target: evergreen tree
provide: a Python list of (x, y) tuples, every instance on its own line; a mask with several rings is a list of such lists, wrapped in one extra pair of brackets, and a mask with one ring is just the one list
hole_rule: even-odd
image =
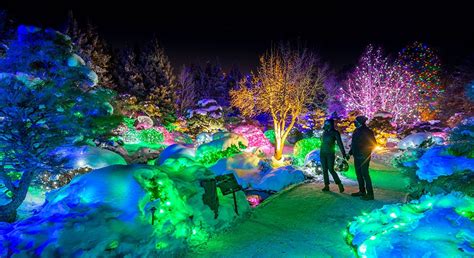
[(182, 116), (186, 114), (186, 111), (194, 106), (197, 101), (196, 92), (194, 87), (193, 76), (192, 72), (190, 67), (183, 66), (177, 81), (176, 101), (177, 105), (177, 110), (178, 114)]
[(411, 75), (413, 81), (417, 87), (419, 97), (418, 101), (418, 110), (423, 121), (431, 120), (436, 118), (439, 111), (438, 104), (438, 100), (444, 91), (444, 85), (441, 84), (441, 62), (436, 52), (428, 46), (420, 42), (415, 42), (405, 48), (400, 52), (397, 60), (398, 64), (406, 69)]
[(87, 65), (94, 70), (98, 77), (98, 83), (103, 86), (112, 89), (116, 88), (116, 84), (112, 75), (112, 60), (111, 51), (103, 38), (99, 34), (97, 27), (89, 23), (83, 28), (79, 26), (77, 21), (73, 16), (72, 12), (70, 12), (64, 29), (64, 33), (70, 36), (74, 44), (76, 52), (83, 58)]
[[(107, 132), (118, 125), (121, 119), (112, 119), (109, 101), (111, 96), (110, 91), (96, 87), (96, 75), (77, 55), (72, 52), (72, 44), (68, 37), (58, 32), (48, 29), (44, 30), (33, 27), (20, 26), (17, 33), (19, 38), (12, 42), (4, 58), (0, 59), (0, 70), (2, 74), (0, 81), (0, 149), (0, 178), (12, 196), (10, 202), (0, 205), (0, 221), (13, 221), (16, 217), (16, 211), (25, 198), (31, 183), (38, 174), (45, 171), (56, 172), (61, 169), (64, 160), (59, 159), (52, 154), (58, 147), (71, 145), (93, 139)], [(20, 173), (20, 178), (17, 184), (11, 173)]]
[(8, 16), (7, 12), (3, 10), (0, 9), (0, 57), (1, 57), (5, 54), (8, 49), (8, 46), (14, 35), (13, 22)]
[(149, 92), (145, 87), (143, 75), (141, 71), (136, 52), (133, 48), (129, 47), (120, 51), (118, 55), (118, 65), (116, 69), (116, 76), (118, 83), (117, 91), (120, 93), (129, 94), (135, 97), (140, 100), (144, 100)]

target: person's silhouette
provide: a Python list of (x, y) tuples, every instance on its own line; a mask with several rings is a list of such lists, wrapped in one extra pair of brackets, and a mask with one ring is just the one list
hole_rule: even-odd
[(359, 192), (353, 193), (350, 195), (355, 196), (360, 196), (364, 200), (374, 200), (374, 195), (373, 188), (371, 178), (369, 174), (369, 165), (371, 158), (371, 154), (373, 150), (376, 146), (376, 140), (373, 131), (369, 129), (366, 125), (367, 118), (364, 116), (357, 116), (354, 122), (357, 129), (353, 133), (352, 137), (352, 141), (351, 148), (348, 155), (353, 155), (354, 161), (355, 170), (359, 186)]
[(322, 136), (322, 140), (320, 152), (320, 159), (322, 167), (323, 173), (324, 183), (325, 185), (322, 191), (329, 191), (329, 178), (328, 171), (332, 175), (334, 182), (338, 185), (340, 193), (344, 192), (344, 188), (340, 179), (334, 169), (335, 159), (335, 143), (337, 142), (338, 146), (344, 157), (346, 157), (345, 150), (341, 138), (340, 133), (334, 128), (334, 119), (327, 119), (324, 124), (324, 131)]

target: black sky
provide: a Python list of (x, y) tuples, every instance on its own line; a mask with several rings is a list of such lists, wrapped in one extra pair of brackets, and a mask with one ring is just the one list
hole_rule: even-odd
[(278, 4), (276, 0), (269, 3), (262, 3), (238, 1), (223, 1), (205, 4), (201, 1), (192, 4), (180, 1), (126, 1), (125, 3), (87, 0), (83, 1), (7, 1), (0, 4), (18, 23), (57, 28), (63, 23), (70, 9), (81, 22), (89, 21), (98, 26), (100, 31), (112, 46), (119, 48), (129, 43), (140, 44), (156, 35), (164, 47), (176, 67), (193, 62), (218, 61), (227, 68), (234, 64), (246, 71), (254, 68), (258, 61), (258, 56), (272, 44), (284, 40), (300, 40), (319, 53), (327, 61), (337, 68), (343, 68), (354, 64), (365, 46), (370, 43), (381, 45), (390, 53), (396, 53), (405, 45), (416, 40), (423, 41), (438, 49), (445, 64), (454, 65), (474, 51), (474, 21), (469, 5), (450, 1), (445, 3), (427, 2), (380, 1), (376, 2), (356, 1), (331, 1), (331, 5), (316, 2), (288, 1)]

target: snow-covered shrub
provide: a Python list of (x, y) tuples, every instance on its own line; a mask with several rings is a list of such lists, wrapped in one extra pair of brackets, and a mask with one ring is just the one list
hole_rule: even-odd
[(218, 160), (214, 165), (209, 168), (216, 176), (230, 173), (234, 174), (239, 184), (245, 189), (251, 187), (255, 184), (257, 184), (265, 172), (262, 168), (260, 159), (257, 155), (250, 153), (242, 153), (236, 155)]
[(273, 129), (270, 129), (264, 132), (264, 136), (269, 140), (271, 144), (275, 144), (275, 133)]
[(153, 127), (154, 123), (153, 121), (150, 117), (146, 116), (138, 116), (135, 123), (136, 123), (135, 127), (137, 130), (148, 129)]
[(431, 182), (439, 177), (444, 176), (448, 176), (458, 172), (469, 170), (474, 173), (474, 159), (470, 158), (452, 156), (448, 154), (446, 147), (442, 146), (434, 147), (426, 151), (420, 159), (416, 163), (418, 169), (415, 174), (421, 179)]
[(302, 182), (305, 178), (303, 172), (291, 166), (282, 167), (274, 169), (266, 162), (260, 159), (257, 155), (250, 153), (243, 153), (227, 158), (221, 159), (209, 169), (217, 175), (232, 173), (235, 175), (238, 182), (244, 189), (249, 189), (274, 192), (279, 191), (290, 185)]
[(449, 148), (449, 152), (457, 156), (464, 156), (474, 158), (474, 117), (469, 118), (464, 120), (455, 127), (451, 132), (449, 136), (450, 145)]
[(299, 141), (295, 144), (293, 154), (293, 164), (299, 166), (303, 165), (307, 154), (316, 149), (319, 149), (321, 145), (321, 140), (318, 138), (307, 138)]
[(233, 129), (232, 132), (238, 134), (242, 135), (243, 137), (247, 139), (248, 143), (247, 147), (253, 150), (257, 149), (260, 150), (266, 154), (271, 154), (273, 151), (273, 147), (269, 140), (266, 138), (262, 130), (256, 126), (254, 125), (240, 125)]
[(164, 164), (167, 159), (171, 159), (173, 160), (181, 158), (185, 158), (187, 159), (194, 160), (195, 158), (195, 149), (191, 146), (187, 146), (180, 144), (173, 144), (164, 149), (160, 154), (158, 158), (155, 162), (155, 165), (160, 165)]
[(416, 168), (416, 163), (421, 157), (424, 153), (425, 151), (426, 150), (417, 148), (415, 149), (408, 149), (404, 151), (396, 153), (393, 158), (392, 160), (392, 164), (396, 167), (403, 168)]
[(398, 148), (402, 150), (412, 149), (419, 148), (427, 148), (437, 143), (439, 144), (443, 142), (444, 140), (440, 137), (435, 136), (431, 133), (427, 132), (420, 132), (418, 133), (410, 134), (398, 142)]
[(62, 147), (55, 150), (54, 154), (59, 158), (67, 160), (64, 166), (68, 169), (77, 169), (87, 167), (93, 169), (97, 169), (113, 165), (126, 165), (127, 163), (122, 156), (114, 152), (107, 150), (95, 147), (89, 146), (83, 146), (79, 147)]
[(397, 137), (395, 127), (391, 122), (392, 118), (392, 115), (388, 113), (384, 112), (377, 112), (368, 124), (368, 127), (373, 130), (374, 133), (377, 141), (378, 146), (386, 146), (388, 139), (389, 138), (393, 138)]
[[(223, 196), (218, 190), (219, 204), (217, 219), (214, 213), (203, 201), (204, 188), (200, 187), (200, 180), (212, 178), (213, 174), (201, 166), (192, 166), (180, 171), (167, 166), (158, 167), (143, 165), (112, 166), (94, 171), (76, 178), (68, 185), (48, 195), (46, 204), (40, 212), (27, 219), (12, 224), (0, 223), (0, 256), (5, 257), (10, 255), (29, 256), (114, 256), (165, 256), (169, 257), (183, 255), (188, 246), (204, 243), (213, 232), (226, 228), (238, 217), (234, 212), (232, 196)], [(249, 208), (245, 195), (241, 192), (237, 192), (237, 200), (240, 214), (244, 214)]]
[(403, 137), (404, 137), (411, 134), (422, 132), (441, 132), (445, 131), (447, 126), (443, 124), (440, 120), (430, 120), (432, 121), (423, 122), (419, 122), (407, 128), (405, 127), (399, 127), (401, 131), (398, 133)]
[(188, 110), (187, 117), (188, 129), (191, 134), (196, 135), (201, 132), (206, 132), (213, 133), (219, 131), (224, 130), (224, 123), (223, 110), (221, 106), (217, 104), (216, 100), (210, 99), (205, 99), (198, 101), (197, 105), (194, 109)]
[(147, 144), (159, 144), (163, 142), (164, 141), (164, 137), (162, 133), (159, 131), (153, 128), (151, 128), (149, 129), (140, 130), (139, 133), (139, 140), (144, 143)]
[(203, 132), (204, 133), (200, 133), (196, 136), (195, 145), (196, 146), (210, 142), (213, 140), (212, 135), (213, 134), (209, 133)]
[(200, 162), (206, 166), (212, 165), (220, 159), (232, 156), (241, 152), (248, 145), (248, 141), (240, 135), (231, 133), (226, 133), (222, 135), (218, 133), (213, 135), (213, 141), (201, 145), (197, 148), (196, 153), (196, 160)]
[(419, 200), (406, 204), (386, 205), (380, 209), (374, 210), (368, 214), (357, 217), (349, 224), (346, 234), (346, 241), (352, 246), (358, 257), (474, 257), (474, 249), (472, 245), (474, 238), (474, 224), (473, 220), (474, 198), (456, 192), (446, 195), (424, 196)]
[(292, 166), (285, 166), (287, 167), (282, 167), (272, 170), (267, 173), (260, 179), (258, 183), (252, 185), (253, 190), (254, 189), (278, 192), (291, 185), (303, 182), (305, 179), (304, 173), (300, 170), (295, 168)]

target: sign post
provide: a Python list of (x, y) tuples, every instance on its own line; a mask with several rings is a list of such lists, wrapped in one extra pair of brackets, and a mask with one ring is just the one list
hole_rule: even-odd
[(237, 215), (239, 215), (238, 210), (237, 202), (235, 192), (236, 192), (243, 189), (242, 188), (238, 183), (233, 173), (231, 173), (222, 175), (216, 177), (217, 182), (217, 186), (220, 188), (223, 195), (227, 195), (231, 193), (232, 193), (234, 201), (234, 210)]

